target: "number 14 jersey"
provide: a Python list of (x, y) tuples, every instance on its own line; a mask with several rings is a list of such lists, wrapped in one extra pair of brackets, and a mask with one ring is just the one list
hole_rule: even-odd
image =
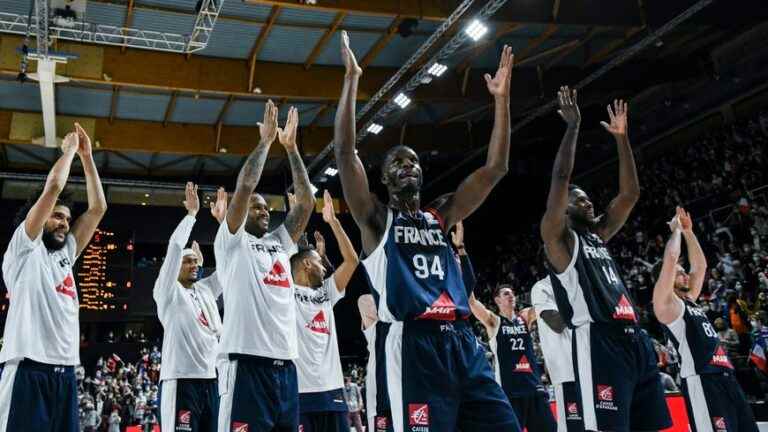
[(436, 211), (419, 211), (412, 215), (388, 208), (386, 228), (381, 242), (363, 262), (371, 280), (378, 306), (379, 318), (384, 322), (401, 321), (421, 319), (448, 320), (465, 319), (470, 314), (467, 294), (461, 275), (461, 271), (454, 257), (442, 219)]

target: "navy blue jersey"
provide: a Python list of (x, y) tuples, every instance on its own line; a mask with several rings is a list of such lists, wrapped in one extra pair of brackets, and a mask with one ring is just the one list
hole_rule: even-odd
[(719, 373), (732, 371), (733, 367), (720, 343), (719, 336), (705, 314), (697, 304), (689, 300), (679, 299), (683, 312), (676, 320), (664, 327), (680, 356), (681, 362), (681, 377), (686, 378), (693, 375)]
[(373, 289), (378, 293), (379, 319), (385, 322), (425, 319), (442, 320), (465, 319), (470, 313), (467, 293), (459, 266), (456, 261), (441, 220), (436, 213), (419, 211), (412, 215), (389, 208), (386, 228), (381, 243), (363, 262), (371, 280)]
[(582, 234), (571, 231), (574, 238), (574, 247), (571, 261), (564, 272), (552, 278), (554, 292), (559, 311), (570, 327), (577, 327), (589, 322), (615, 324), (624, 326), (637, 324), (637, 317), (630, 295), (620, 276), (618, 268), (602, 239), (592, 232)]
[(500, 323), (495, 329), (494, 334), (489, 334), (489, 344), (495, 357), (495, 371), (496, 379), (508, 395), (525, 395), (535, 392), (541, 385), (540, 378), (541, 374), (538, 367), (536, 356), (533, 349), (533, 342), (526, 323), (521, 317), (516, 315), (511, 320), (497, 314)]

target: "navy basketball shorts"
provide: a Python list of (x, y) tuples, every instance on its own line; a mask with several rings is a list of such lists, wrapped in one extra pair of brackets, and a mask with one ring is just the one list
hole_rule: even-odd
[(159, 397), (160, 401), (160, 412), (159, 421), (162, 432), (217, 432), (219, 399), (217, 379), (170, 379), (161, 381)]
[(557, 432), (584, 432), (583, 411), (578, 387), (575, 381), (571, 381), (555, 385), (555, 393), (557, 416)]
[(398, 432), (453, 432), (457, 429), (476, 432), (492, 431), (499, 432), (520, 432), (520, 426), (504, 392), (495, 380), (484, 351), (466, 321), (424, 321), (392, 322), (385, 345), (386, 369), (393, 431)]
[(750, 406), (739, 384), (731, 373), (695, 375), (683, 379), (682, 390), (685, 397), (687, 410), (692, 432), (757, 432), (758, 428)]
[(673, 426), (667, 405), (657, 366), (657, 356), (648, 335), (636, 327), (627, 327), (598, 323), (588, 323), (575, 329), (572, 337), (575, 374), (580, 395), (585, 430), (607, 431), (654, 430), (664, 429)]
[(300, 412), (298, 432), (349, 432), (350, 428), (348, 420), (348, 409), (344, 397), (343, 388), (323, 392), (303, 393), (299, 393), (299, 408)]
[(28, 359), (5, 362), (0, 373), (0, 431), (38, 431), (79, 432), (79, 418), (76, 380), (73, 366), (60, 366), (40, 363)]
[(375, 350), (373, 353), (369, 353), (368, 372), (366, 379), (366, 401), (368, 430), (376, 432), (392, 432), (392, 423), (389, 397), (387, 389), (385, 344), (389, 329), (390, 324), (379, 321), (376, 323)]
[(555, 432), (557, 428), (557, 424), (549, 406), (548, 395), (541, 391), (537, 391), (526, 395), (508, 395), (509, 401), (514, 411), (521, 426), (525, 428), (529, 431), (546, 432)]
[(272, 359), (241, 354), (229, 354), (229, 360), (218, 363), (220, 401), (218, 423), (218, 432), (294, 432), (298, 430), (299, 416), (299, 401), (296, 368), (292, 361)]

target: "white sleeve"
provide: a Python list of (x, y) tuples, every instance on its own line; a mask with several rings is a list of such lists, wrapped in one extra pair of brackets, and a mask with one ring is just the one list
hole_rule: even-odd
[(290, 257), (298, 252), (298, 247), (291, 237), (286, 228), (284, 224), (282, 224), (271, 233), (279, 240), (286, 254)]
[(220, 225), (214, 241), (214, 253), (218, 272), (226, 274), (230, 256), (232, 256), (232, 252), (240, 243), (244, 237), (246, 220), (244, 220), (242, 224), (233, 235), (229, 230), (228, 224), (225, 219)]
[(333, 274), (325, 280), (323, 282), (324, 289), (326, 289), (330, 299), (332, 307), (336, 305), (335, 304), (345, 296), (345, 291), (339, 292), (336, 284), (334, 275)]
[(17, 259), (22, 257), (36, 248), (42, 245), (42, 238), (43, 232), (40, 233), (37, 238), (31, 239), (28, 235), (25, 229), (25, 222), (22, 222), (16, 229), (12, 237), (8, 247), (8, 254), (12, 254), (13, 257)]
[(540, 312), (546, 310), (553, 310), (557, 311), (558, 309), (556, 302), (552, 293), (546, 290), (541, 282), (535, 284), (531, 292), (531, 301), (535, 311), (537, 318), (540, 318)]
[(182, 254), (190, 235), (195, 222), (195, 217), (188, 215), (182, 219), (170, 238), (166, 255), (163, 263), (161, 267), (153, 289), (153, 296), (158, 305), (158, 309), (163, 308), (167, 303), (171, 301), (181, 267), (183, 258)]
[(64, 248), (65, 248), (67, 255), (71, 261), (73, 266), (78, 257), (77, 252), (77, 242), (75, 236), (69, 233), (66, 237), (65, 244)]
[(196, 282), (197, 286), (210, 292), (215, 301), (221, 295), (223, 291), (223, 287), (220, 281), (218, 273), (215, 270), (212, 274)]

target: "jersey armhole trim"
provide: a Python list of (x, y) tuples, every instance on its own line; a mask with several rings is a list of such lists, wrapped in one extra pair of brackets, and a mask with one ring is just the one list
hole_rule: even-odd
[(680, 305), (681, 307), (679, 315), (672, 321), (667, 325), (671, 327), (676, 325), (683, 319), (685, 312), (685, 306), (686, 308), (685, 302), (675, 295), (675, 297), (676, 303)]
[(488, 333), (489, 340), (495, 339), (501, 326), (501, 317), (498, 315), (492, 312), (489, 313), (495, 318), (496, 325), (491, 327), (492, 331)]
[(556, 276), (562, 276), (570, 272), (574, 267), (578, 257), (578, 253), (580, 245), (580, 241), (579, 237), (575, 231), (569, 229), (569, 233), (574, 237), (574, 247), (573, 247), (571, 260), (566, 268), (563, 272), (559, 273), (555, 273)]
[(368, 262), (375, 256), (383, 249), (385, 244), (388, 239), (388, 235), (394, 218), (392, 210), (389, 208), (387, 208), (387, 220), (385, 228), (382, 234), (382, 238), (376, 247), (369, 255), (360, 261), (365, 265)]

